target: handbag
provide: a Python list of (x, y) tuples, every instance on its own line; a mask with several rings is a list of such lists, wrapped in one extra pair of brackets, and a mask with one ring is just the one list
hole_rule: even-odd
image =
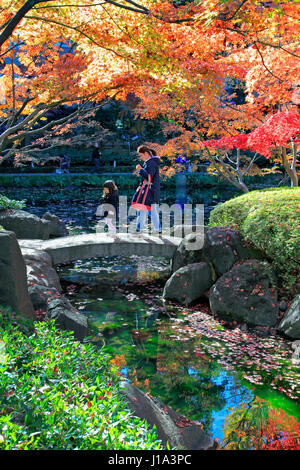
[(145, 203), (149, 190), (151, 190), (151, 176), (152, 175), (148, 174), (148, 179), (143, 181), (143, 184), (138, 187), (132, 199), (131, 204), (135, 209), (140, 210), (144, 210), (146, 211), (151, 210), (151, 207), (148, 207)]

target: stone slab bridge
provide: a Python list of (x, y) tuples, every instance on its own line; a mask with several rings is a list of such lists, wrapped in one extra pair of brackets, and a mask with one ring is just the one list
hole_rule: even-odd
[(172, 236), (124, 233), (110, 234), (112, 233), (93, 233), (73, 236), (68, 236), (47, 240), (19, 239), (18, 241), (21, 248), (28, 248), (45, 251), (51, 256), (54, 265), (62, 263), (66, 263), (77, 260), (95, 257), (102, 257), (122, 255), (127, 256), (135, 255), (146, 256), (153, 256), (171, 258), (182, 240), (182, 238)]

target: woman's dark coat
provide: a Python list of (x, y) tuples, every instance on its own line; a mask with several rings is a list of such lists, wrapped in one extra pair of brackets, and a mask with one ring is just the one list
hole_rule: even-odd
[(139, 174), (142, 178), (142, 183), (137, 190), (133, 197), (132, 202), (133, 207), (139, 210), (151, 210), (151, 204), (158, 203), (160, 202), (160, 174), (159, 172), (160, 158), (156, 156), (153, 156), (146, 162), (144, 166), (139, 172)]

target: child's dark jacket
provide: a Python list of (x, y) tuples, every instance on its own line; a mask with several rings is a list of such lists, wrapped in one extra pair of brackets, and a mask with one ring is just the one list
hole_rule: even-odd
[[(115, 214), (117, 218), (118, 216), (119, 202), (119, 195), (117, 190), (114, 194), (108, 194), (103, 197), (102, 198), (100, 202), (101, 202), (101, 205), (109, 205), (108, 204), (114, 207), (115, 209)], [(103, 214), (102, 217), (107, 217), (111, 218), (114, 216), (110, 214), (109, 213), (109, 209), (104, 206)]]

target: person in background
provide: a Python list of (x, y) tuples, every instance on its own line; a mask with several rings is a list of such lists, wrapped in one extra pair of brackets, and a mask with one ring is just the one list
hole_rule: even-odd
[(99, 152), (99, 145), (100, 144), (96, 143), (92, 154), (92, 161), (94, 166), (91, 171), (91, 173), (92, 173), (96, 172), (100, 174), (101, 172), (100, 168), (101, 152)]
[[(118, 188), (113, 180), (106, 180), (103, 186), (103, 195), (101, 201), (101, 205), (103, 205), (103, 210), (102, 217), (108, 226), (109, 232), (116, 233), (117, 229), (113, 222), (115, 220), (118, 218), (119, 198)], [(113, 206), (114, 210), (108, 208), (104, 206), (107, 205)]]
[(71, 160), (68, 156), (64, 154), (65, 155), (61, 155), (61, 162), (60, 166), (62, 174), (63, 173), (70, 173), (70, 166)]

